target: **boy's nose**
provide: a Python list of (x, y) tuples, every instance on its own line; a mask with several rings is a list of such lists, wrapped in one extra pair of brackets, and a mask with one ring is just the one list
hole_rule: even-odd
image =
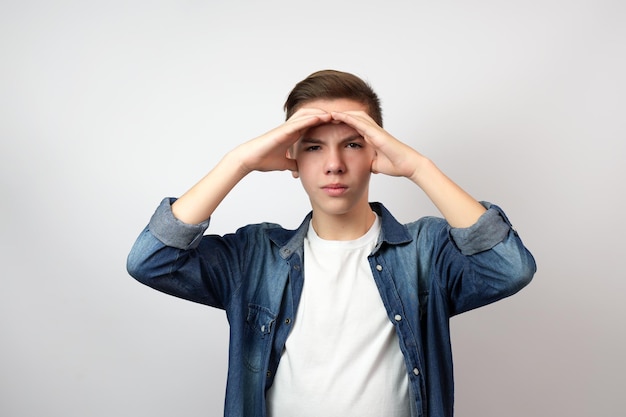
[(326, 162), (325, 171), (328, 174), (339, 174), (345, 172), (345, 165), (343, 161), (339, 152), (331, 152)]

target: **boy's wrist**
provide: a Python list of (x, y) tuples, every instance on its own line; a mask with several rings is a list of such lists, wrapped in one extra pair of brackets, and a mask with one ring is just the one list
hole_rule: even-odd
[(428, 173), (430, 169), (436, 168), (434, 164), (431, 160), (424, 156), (418, 153), (416, 153), (413, 164), (413, 172), (407, 177), (414, 183), (421, 187), (424, 180), (428, 177)]
[(247, 175), (254, 170), (246, 163), (245, 159), (240, 150), (240, 146), (236, 148), (225, 154), (220, 163), (227, 167), (235, 171), (241, 179)]

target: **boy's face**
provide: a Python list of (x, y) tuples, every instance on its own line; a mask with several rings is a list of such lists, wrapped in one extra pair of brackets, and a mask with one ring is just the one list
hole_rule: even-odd
[[(375, 153), (373, 147), (353, 128), (343, 123), (336, 122), (316, 126), (307, 130), (294, 146), (292, 155), (297, 161), (298, 171), (294, 176), (299, 176), (311, 202), (314, 213), (321, 215), (343, 215), (355, 213), (359, 210), (370, 210), (368, 202), (368, 194), (372, 163)], [(334, 111), (341, 112), (358, 110), (367, 111), (366, 106), (356, 101), (345, 99), (317, 100), (307, 103), (302, 107), (318, 109), (328, 112)]]

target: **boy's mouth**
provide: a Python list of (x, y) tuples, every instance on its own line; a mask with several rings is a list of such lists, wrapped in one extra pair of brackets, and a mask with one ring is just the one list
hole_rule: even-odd
[(328, 184), (322, 187), (322, 190), (327, 194), (331, 196), (339, 196), (346, 192), (348, 188), (348, 186), (344, 184), (336, 183), (332, 184)]

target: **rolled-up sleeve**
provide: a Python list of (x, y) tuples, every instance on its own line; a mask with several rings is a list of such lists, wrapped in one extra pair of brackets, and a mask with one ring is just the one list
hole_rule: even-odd
[(208, 226), (208, 220), (196, 225), (183, 223), (172, 214), (171, 204), (176, 200), (172, 198), (165, 198), (159, 205), (152, 216), (149, 223), (140, 234), (131, 249), (127, 259), (127, 270), (131, 276), (142, 283), (165, 293), (196, 302), (222, 308), (219, 291), (216, 290), (207, 273), (206, 258), (198, 252)]
[(152, 216), (149, 223), (148, 227), (154, 236), (167, 246), (185, 250), (196, 248), (199, 244), (205, 231), (206, 231), (209, 225), (209, 219), (199, 224), (188, 224), (181, 221), (173, 215), (171, 205), (176, 199), (172, 198), (164, 198)]
[(467, 228), (450, 228), (450, 234), (452, 239), (463, 255), (473, 255), (488, 250), (492, 248), (504, 240), (511, 229), (510, 223), (500, 208), (487, 202), (480, 202), (487, 210), (473, 225)]
[(474, 225), (467, 228), (449, 228), (449, 237), (456, 247), (456, 251), (448, 251), (445, 245), (436, 258), (448, 260), (437, 265), (438, 273), (443, 279), (443, 288), (449, 303), (450, 316), (489, 304), (518, 292), (530, 282), (536, 270), (536, 264), (532, 255), (526, 248), (505, 214), (498, 206), (487, 203), (482, 203), (487, 210)]

